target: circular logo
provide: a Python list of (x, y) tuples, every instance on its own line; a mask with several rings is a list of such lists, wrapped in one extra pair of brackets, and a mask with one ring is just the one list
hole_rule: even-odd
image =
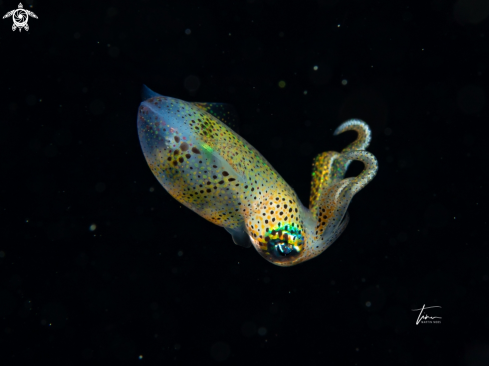
[(21, 28), (25, 26), (27, 24), (28, 20), (28, 15), (25, 9), (16, 9), (13, 14), (12, 16), (14, 24), (18, 27)]

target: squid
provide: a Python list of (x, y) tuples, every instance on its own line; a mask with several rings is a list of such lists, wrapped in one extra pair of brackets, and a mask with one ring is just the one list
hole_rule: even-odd
[[(278, 266), (292, 266), (316, 257), (327, 249), (344, 231), (349, 221), (347, 209), (354, 195), (367, 185), (377, 173), (378, 165), (376, 158), (366, 150), (371, 140), (371, 130), (365, 122), (355, 119), (344, 122), (335, 130), (334, 136), (353, 129), (357, 134), (356, 140), (339, 152), (329, 151), (321, 153), (313, 160), (311, 189), (309, 207), (304, 206), (295, 192), (263, 156), (250, 144), (236, 132), (236, 114), (232, 106), (226, 104), (186, 102), (178, 99), (160, 95), (143, 86), (143, 100), (138, 109), (137, 124), (139, 139), (145, 159), (156, 179), (175, 199), (207, 220), (223, 228), (230, 233), (235, 244), (248, 248), (253, 246), (263, 258)], [(365, 168), (357, 177), (344, 178), (351, 161), (361, 161)]]

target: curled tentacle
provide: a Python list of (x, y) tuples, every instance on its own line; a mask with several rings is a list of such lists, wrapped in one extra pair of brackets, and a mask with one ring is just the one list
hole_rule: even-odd
[(338, 181), (332, 186), (321, 191), (315, 207), (316, 211), (312, 213), (317, 222), (314, 235), (314, 242), (319, 243), (318, 248), (326, 248), (333, 243), (346, 227), (347, 219), (342, 220), (347, 214), (347, 210), (353, 196), (370, 182), (376, 174), (378, 167), (377, 161), (373, 155), (365, 151), (351, 151), (341, 155), (344, 159), (361, 161), (365, 165), (365, 169), (356, 177), (349, 178)]
[(370, 153), (366, 151), (351, 151), (341, 155), (343, 155), (350, 160), (356, 160), (362, 162), (365, 166), (364, 170), (356, 177), (350, 178), (343, 180), (349, 182), (344, 186), (342, 186), (338, 203), (339, 202), (348, 204), (354, 195), (368, 184), (375, 176), (377, 172), (378, 168), (378, 164), (376, 158)]
[(364, 150), (369, 146), (371, 139), (371, 131), (368, 125), (364, 121), (356, 119), (352, 119), (343, 123), (335, 130), (334, 135), (336, 136), (346, 131), (354, 131), (358, 134), (357, 138), (343, 149), (340, 156), (335, 161), (333, 167), (334, 179), (343, 179), (348, 168), (352, 160), (346, 158), (344, 154), (351, 151)]
[(356, 119), (351, 119), (343, 123), (335, 130), (334, 135), (338, 135), (346, 131), (352, 130), (358, 133), (357, 139), (342, 150), (342, 153), (345, 153), (349, 151), (360, 150), (365, 150), (369, 146), (371, 139), (371, 131), (368, 125), (364, 121)]
[(346, 172), (351, 161), (346, 154), (351, 151), (364, 150), (368, 147), (371, 139), (371, 132), (369, 127), (364, 121), (353, 119), (343, 123), (334, 131), (334, 136), (349, 130), (356, 131), (358, 135), (354, 142), (353, 142), (343, 149), (341, 153), (330, 151), (321, 153), (314, 159), (313, 164), (312, 178), (310, 199), (310, 203), (309, 207), (313, 213), (317, 211), (317, 205), (319, 197), (331, 187), (344, 178)]

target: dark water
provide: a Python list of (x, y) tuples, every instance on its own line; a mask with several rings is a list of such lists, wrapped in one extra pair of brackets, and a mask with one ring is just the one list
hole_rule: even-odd
[[(331, 0), (288, 2), (268, 0), (229, 1), (51, 2), (31, 0), (22, 4), (39, 18), (28, 18), (29, 31), (12, 31), (12, 17), (0, 21), (1, 72), (0, 177), (0, 364), (39, 363), (42, 359), (57, 364), (112, 362), (130, 364), (211, 364), (398, 365), (489, 365), (489, 261), (487, 231), (487, 150), (489, 47), (488, 2), (479, 0), (413, 2), (409, 1)], [(233, 103), (240, 115), (242, 135), (264, 155), (306, 203), (309, 195), (311, 161), (320, 151), (340, 150), (355, 137), (353, 133), (333, 138), (332, 131), (347, 118), (363, 118), (374, 132), (370, 149), (380, 163), (376, 178), (355, 196), (349, 209), (351, 220), (346, 232), (321, 256), (296, 267), (280, 268), (265, 261), (252, 249), (237, 247), (223, 229), (212, 225), (175, 201), (157, 182), (143, 158), (136, 129), (136, 116), (143, 82), (160, 94), (187, 100)], [(440, 323), (416, 323), (421, 306), (439, 306), (423, 313)], [(1, 15), (18, 8), (17, 1), (0, 0)], [(361, 163), (351, 165), (350, 177), (361, 173)]]

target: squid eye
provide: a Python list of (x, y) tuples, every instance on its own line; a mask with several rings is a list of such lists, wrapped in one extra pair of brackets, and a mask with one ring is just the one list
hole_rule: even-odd
[(297, 253), (297, 252), (294, 246), (284, 243), (279, 243), (270, 248), (272, 253), (273, 253), (277, 256), (286, 256), (293, 253)]
[(275, 257), (285, 259), (284, 257), (290, 257), (294, 256), (298, 254), (302, 251), (303, 247), (303, 238), (301, 234), (296, 230), (290, 230), (288, 226), (284, 228), (280, 228), (276, 230), (271, 231), (269, 235), (268, 234), (266, 238), (267, 246), (267, 251)]

